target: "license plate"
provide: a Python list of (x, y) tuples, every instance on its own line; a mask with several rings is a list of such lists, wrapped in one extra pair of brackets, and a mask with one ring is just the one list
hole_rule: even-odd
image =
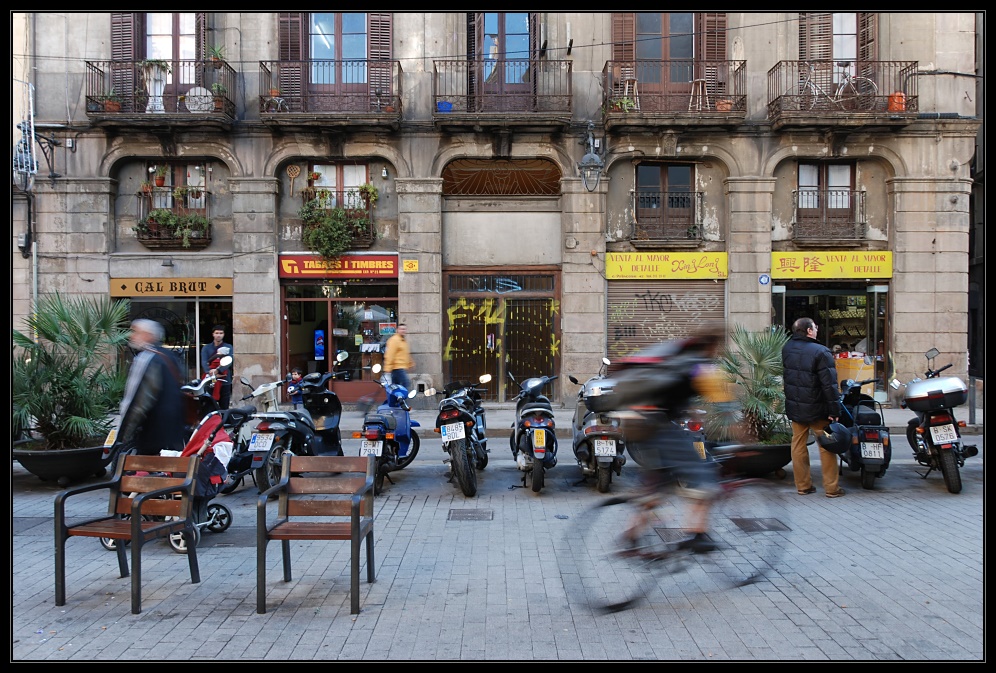
[(273, 443), (274, 437), (274, 433), (260, 433), (258, 434), (253, 434), (250, 440), (248, 450), (251, 452), (269, 451)]
[(109, 447), (113, 446), (116, 439), (117, 432), (117, 428), (112, 428), (108, 434), (104, 442), (103, 447)]
[(543, 429), (535, 429), (533, 435), (533, 445), (538, 448), (546, 446), (546, 431)]
[(693, 442), (693, 446), (700, 458), (700, 459), (705, 460), (706, 458), (706, 454), (704, 442), (695, 441), (697, 442)]
[(884, 447), (883, 443), (861, 442), (860, 445), (862, 458), (873, 459), (884, 459)]
[(466, 436), (465, 428), (463, 424), (458, 422), (441, 426), (441, 440), (445, 443), (465, 438)]
[(594, 442), (595, 456), (616, 456), (616, 444), (615, 440), (609, 440), (595, 439)]
[(934, 426), (930, 427), (930, 431), (932, 439), (935, 444), (948, 443), (957, 441), (958, 437), (955, 428), (952, 424), (945, 424), (947, 425)]
[(382, 456), (383, 442), (379, 441), (362, 440), (361, 443), (359, 455), (364, 456), (372, 455), (378, 457)]

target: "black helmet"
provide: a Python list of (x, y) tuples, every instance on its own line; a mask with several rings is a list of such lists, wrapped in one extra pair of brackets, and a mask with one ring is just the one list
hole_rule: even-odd
[(824, 430), (816, 435), (818, 444), (824, 449), (832, 453), (840, 455), (848, 451), (852, 441), (852, 437), (851, 430), (838, 422), (832, 422)]

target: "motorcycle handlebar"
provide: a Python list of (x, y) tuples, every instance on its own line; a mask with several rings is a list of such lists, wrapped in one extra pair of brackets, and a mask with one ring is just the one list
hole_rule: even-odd
[(931, 378), (935, 377), (947, 369), (953, 366), (953, 363), (950, 363), (936, 370), (928, 371), (926, 377)]

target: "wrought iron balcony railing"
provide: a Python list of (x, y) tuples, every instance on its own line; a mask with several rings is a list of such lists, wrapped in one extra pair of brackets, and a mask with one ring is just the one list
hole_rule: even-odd
[(846, 189), (793, 190), (793, 202), (795, 217), (792, 237), (797, 241), (864, 241), (867, 225), (865, 214), (866, 192)]
[(116, 120), (143, 123), (173, 123), (184, 121), (194, 124), (222, 117), (228, 120), (235, 119), (234, 92), (236, 88), (236, 72), (227, 62), (211, 60), (184, 60), (162, 61), (131, 60), (127, 61), (87, 61), (85, 88), (87, 116), (95, 120)]
[(187, 187), (178, 188), (151, 186), (139, 192), (139, 223), (135, 228), (137, 238), (145, 246), (152, 249), (183, 249), (196, 250), (206, 248), (211, 242), (211, 222), (209, 215), (210, 194), (203, 189)]
[(400, 119), (402, 95), (402, 69), (398, 60), (338, 60), (260, 61), (259, 99), (260, 113), (264, 119), (275, 120), (277, 115), (369, 115), (373, 117)]
[(844, 121), (853, 120), (862, 123), (908, 123), (914, 119), (919, 109), (917, 82), (918, 63), (914, 61), (781, 61), (767, 72), (768, 119), (792, 123), (792, 119), (801, 119), (805, 123), (812, 123), (813, 118)]
[(702, 240), (702, 205), (704, 194), (700, 192), (684, 191), (640, 191), (632, 193), (632, 202), (636, 220), (633, 240), (644, 241), (674, 241), (697, 242)]
[[(358, 190), (350, 189), (341, 191), (326, 189), (319, 187), (308, 187), (301, 190), (301, 195), (306, 205), (313, 201), (318, 201), (314, 205), (319, 212), (341, 209), (345, 220), (352, 226), (352, 242), (350, 247), (354, 249), (368, 248), (376, 241), (376, 232), (374, 224), (374, 205), (363, 198)], [(309, 227), (309, 220), (305, 219), (303, 226)]]
[(603, 105), (607, 119), (623, 115), (650, 118), (660, 115), (673, 116), (677, 114), (693, 116), (707, 122), (710, 117), (745, 116), (747, 107), (746, 74), (746, 61), (720, 60), (669, 60), (639, 59), (627, 61), (607, 60), (603, 70)]
[(572, 82), (573, 61), (568, 60), (526, 59), (448, 59), (433, 61), (433, 115), (440, 121), (471, 115), (481, 118), (495, 117), (524, 118), (536, 123), (546, 117), (558, 120), (565, 118), (569, 121), (573, 103)]

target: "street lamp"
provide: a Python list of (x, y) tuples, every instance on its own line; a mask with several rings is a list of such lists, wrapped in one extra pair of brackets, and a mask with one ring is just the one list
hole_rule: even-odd
[(603, 159), (595, 152), (595, 142), (593, 134), (594, 126), (593, 122), (589, 120), (587, 130), (586, 153), (577, 165), (578, 170), (587, 191), (592, 192), (597, 189), (604, 163)]

